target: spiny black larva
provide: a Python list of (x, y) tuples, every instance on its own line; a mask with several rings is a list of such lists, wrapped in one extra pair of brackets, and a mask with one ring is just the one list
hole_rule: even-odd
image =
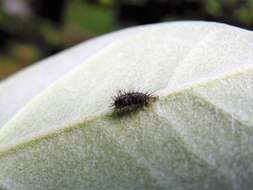
[(112, 98), (113, 100), (113, 102), (111, 106), (115, 109), (113, 110), (119, 113), (131, 111), (133, 109), (139, 108), (145, 106), (146, 106), (158, 98), (159, 97), (154, 96), (153, 93), (145, 92), (146, 93), (135, 91), (129, 91), (119, 90), (116, 95)]

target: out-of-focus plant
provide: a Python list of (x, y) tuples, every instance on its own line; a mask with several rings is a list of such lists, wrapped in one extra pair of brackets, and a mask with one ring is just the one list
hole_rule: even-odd
[[(209, 0), (205, 1), (197, 0), (186, 0), (170, 1), (158, 0), (154, 1), (146, 0), (141, 0), (137, 1), (131, 0), (76, 0), (68, 1), (64, 0), (60, 1), (40, 0), (2, 0), (0, 7), (0, 41), (1, 45), (0, 50), (0, 70), (3, 70), (2, 66), (9, 62), (14, 62), (18, 65), (25, 65), (33, 63), (34, 61), (48, 56), (75, 44), (95, 36), (110, 32), (121, 27), (166, 21), (170, 20), (201, 20), (216, 21), (234, 25), (249, 29), (253, 28), (253, 0), (225, 0), (221, 1), (215, 0)], [(36, 47), (30, 52), (35, 52), (35, 59), (25, 58), (20, 59), (13, 57), (13, 53), (9, 52), (10, 49), (17, 49), (14, 44), (20, 44), (31, 47)], [(10, 74), (8, 72), (4, 75), (0, 74), (2, 78)], [(3, 63), (6, 59), (11, 61)], [(26, 59), (26, 63), (22, 62)]]

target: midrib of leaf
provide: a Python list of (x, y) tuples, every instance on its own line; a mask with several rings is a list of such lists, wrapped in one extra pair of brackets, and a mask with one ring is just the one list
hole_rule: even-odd
[[(106, 114), (108, 115), (98, 116), (87, 118), (82, 122), (74, 123), (64, 127), (54, 130), (49, 131), (46, 133), (31, 137), (27, 139), (21, 140), (15, 144), (7, 145), (8, 146), (3, 146), (2, 151), (0, 148), (0, 158), (5, 155), (7, 155), (27, 146), (31, 145), (46, 139), (53, 138), (53, 137), (61, 135), (65, 133), (79, 128), (85, 126), (85, 123), (88, 123), (96, 121), (98, 119), (111, 117), (111, 113)], [(235, 71), (231, 73), (228, 73), (219, 77), (199, 82), (192, 83), (191, 85), (184, 86), (183, 88), (168, 92), (164, 97), (171, 97), (175, 96), (189, 90), (200, 87), (207, 86), (210, 84), (218, 82), (221, 80), (225, 80), (231, 78), (235, 76), (242, 75), (246, 72), (252, 73), (253, 71), (253, 67), (248, 67), (250, 68), (246, 68)], [(220, 108), (217, 107), (219, 109), (225, 114), (229, 114), (231, 113), (227, 113), (224, 109)], [(207, 101), (207, 103), (216, 107), (217, 106), (210, 103), (212, 102)], [(163, 98), (163, 97), (160, 97), (160, 99)], [(239, 120), (237, 121), (241, 123)]]
[[(187, 161), (190, 162), (195, 165), (195, 167), (204, 167), (209, 171), (207, 176), (203, 176), (204, 181), (210, 177), (213, 179), (213, 177), (218, 175), (219, 176), (227, 181), (229, 180), (214, 168), (210, 167), (210, 166), (205, 160), (201, 159), (195, 154), (192, 153), (185, 144), (181, 138), (177, 133), (170, 125), (167, 121), (163, 120), (163, 121), (167, 122), (166, 127), (168, 130), (168, 134), (172, 134), (172, 138), (168, 138), (174, 142), (175, 140), (175, 145), (180, 147), (179, 150), (180, 150), (179, 155), (183, 154)], [(135, 161), (136, 165), (140, 165), (137, 161), (137, 160), (142, 154), (142, 152), (139, 145), (143, 146), (138, 142), (133, 148), (136, 147), (137, 151), (135, 149), (134, 153), (129, 152), (127, 148), (123, 144), (119, 143), (119, 139), (117, 135), (119, 133), (120, 135), (121, 131), (121, 130), (116, 126), (109, 127), (98, 124), (100, 125), (95, 125), (97, 130), (101, 131), (102, 133), (107, 134), (111, 137), (113, 137), (109, 139), (113, 140), (120, 149), (122, 151), (131, 157), (132, 158), (130, 159)], [(156, 175), (151, 173), (157, 169), (152, 166), (152, 164), (144, 164), (144, 168), (149, 170), (149, 178), (154, 179), (157, 181), (159, 180)], [(38, 139), (38, 141), (34, 140), (34, 142), (27, 142), (23, 147), (19, 147), (23, 149), (28, 146), (33, 146), (36, 142), (49, 138), (48, 136), (43, 139)], [(127, 142), (131, 142), (131, 138), (128, 138), (132, 136), (133, 135), (127, 136), (129, 135), (122, 135), (127, 138)], [(69, 131), (64, 130), (64, 134), (70, 132), (75, 129), (75, 127), (71, 127)], [(83, 124), (79, 124), (81, 125), (76, 129), (85, 127), (88, 125)], [(57, 138), (58, 134), (53, 135), (52, 133), (50, 138)], [(105, 117), (104, 119), (109, 121), (110, 123), (111, 117)], [(89, 122), (97, 122), (99, 123), (98, 119), (94, 119), (94, 120)], [(14, 154), (15, 154), (15, 152), (18, 148), (12, 152), (8, 152)], [(156, 116), (156, 119), (161, 120), (161, 118)], [(177, 173), (173, 174), (178, 177)], [(143, 126), (143, 130), (145, 130), (145, 126)], [(129, 132), (134, 134), (134, 131)], [(110, 134), (114, 134), (113, 136)], [(224, 182), (224, 184), (228, 184), (226, 183)], [(128, 132), (127, 129), (126, 132)]]
[[(74, 130), (77, 130), (84, 127), (89, 123), (97, 122), (110, 119), (108, 120), (115, 121), (113, 120), (117, 118), (111, 118), (110, 114), (106, 115), (105, 115), (98, 117), (90, 118), (79, 124), (78, 123), (73, 125), (68, 126), (64, 128), (59, 129), (55, 131), (50, 131), (49, 133), (31, 138), (32, 139), (26, 139), (26, 141), (21, 142), (11, 147), (8, 147), (0, 152), (0, 159), (11, 154), (15, 154), (16, 151), (24, 149), (27, 147), (32, 146), (38, 143), (43, 140), (54, 138), (65, 134)], [(189, 92), (192, 88), (196, 88), (199, 86), (205, 86), (213, 82), (219, 82), (219, 79), (216, 79), (212, 81), (208, 81), (207, 83), (199, 84), (195, 84), (195, 86), (191, 86), (190, 88), (186, 88), (180, 91), (174, 92), (170, 94), (167, 95), (166, 98), (176, 96), (183, 93), (188, 90)], [(228, 113), (222, 109), (216, 108), (216, 105), (213, 104), (209, 101), (204, 98), (198, 96), (193, 93), (192, 95), (198, 99), (200, 99), (210, 106), (215, 108), (219, 110), (219, 114), (230, 116), (230, 113)], [(195, 153), (187, 150), (191, 147), (189, 147), (185, 144), (183, 139), (178, 134), (177, 136), (181, 139), (179, 144), (183, 144), (183, 146), (187, 152), (187, 155), (193, 155), (197, 157), (202, 163), (206, 163), (206, 161), (202, 158), (201, 158)], [(136, 160), (138, 156), (139, 152), (139, 151), (135, 152), (138, 154), (134, 155), (126, 151), (124, 147), (117, 142), (116, 142), (120, 148), (134, 160)], [(229, 77), (232, 77), (239, 74), (243, 74), (245, 72), (241, 72), (239, 73), (235, 73), (232, 75), (227, 75), (226, 77), (222, 78), (224, 80)], [(151, 173), (151, 171), (155, 169), (145, 166), (145, 168), (150, 170), (149, 174), (152, 179), (154, 179), (154, 177)], [(221, 172), (216, 169), (212, 167), (211, 167), (215, 172), (216, 173), (224, 177), (224, 176)], [(230, 181), (226, 178), (225, 176), (226, 181)], [(250, 70), (246, 70), (250, 72), (251, 72), (251, 68)], [(165, 97), (161, 97), (161, 101), (163, 98)], [(167, 122), (170, 123), (170, 121)], [(96, 126), (95, 123), (94, 126)], [(114, 141), (116, 141), (115, 138)]]
[[(214, 102), (213, 102), (199, 93), (193, 91), (199, 87), (209, 88), (207, 87), (210, 85), (212, 85), (219, 82), (228, 80), (232, 78), (237, 77), (246, 73), (248, 74), (252, 74), (253, 76), (253, 67), (251, 66), (246, 68), (245, 68), (222, 75), (219, 76), (211, 79), (207, 79), (203, 81), (196, 81), (190, 85), (186, 85), (174, 91), (169, 92), (169, 96), (171, 96), (174, 94), (178, 94), (186, 91), (190, 91), (192, 96), (196, 97), (196, 98), (200, 99), (205, 102), (205, 103), (210, 105), (220, 112), (227, 116), (233, 116), (233, 120), (245, 126), (250, 127), (250, 124), (249, 124), (242, 120), (239, 117), (228, 110), (220, 106)], [(248, 97), (249, 99), (253, 101), (253, 99), (252, 97)]]
[(232, 71), (231, 71), (227, 73), (221, 74), (217, 76), (215, 76), (211, 78), (207, 78), (199, 80), (196, 80), (188, 84), (184, 84), (180, 86), (175, 89), (169, 89), (169, 90), (166, 88), (162, 90), (163, 92), (163, 94), (165, 94), (168, 96), (175, 94), (176, 94), (189, 90), (200, 87), (204, 87), (217, 82), (217, 83), (221, 81), (222, 80), (226, 80), (237, 76), (242, 75), (245, 73), (252, 73), (253, 75), (253, 65), (250, 65), (250, 66), (243, 68)]

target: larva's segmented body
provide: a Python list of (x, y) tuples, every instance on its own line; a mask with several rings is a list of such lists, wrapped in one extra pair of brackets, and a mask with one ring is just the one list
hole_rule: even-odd
[(157, 97), (153, 96), (152, 93), (147, 93), (149, 92), (144, 93), (136, 91), (125, 91), (119, 90), (116, 96), (114, 97), (113, 98), (113, 102), (112, 106), (113, 106), (115, 111), (118, 112), (123, 112), (132, 110), (132, 109), (141, 107), (146, 106), (152, 102), (153, 101), (157, 99)]

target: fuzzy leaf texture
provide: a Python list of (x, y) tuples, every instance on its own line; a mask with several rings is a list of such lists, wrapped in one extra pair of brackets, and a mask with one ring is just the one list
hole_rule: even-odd
[[(100, 37), (74, 47), (24, 70), (0, 83), (0, 190), (112, 190), (158, 189), (189, 190), (221, 190), (225, 189), (244, 190), (253, 190), (253, 32), (223, 24), (207, 22), (189, 22), (185, 21), (150, 25), (127, 29)], [(129, 90), (152, 91), (160, 98), (151, 105), (136, 112), (120, 117), (112, 115), (111, 98), (120, 89)]]

